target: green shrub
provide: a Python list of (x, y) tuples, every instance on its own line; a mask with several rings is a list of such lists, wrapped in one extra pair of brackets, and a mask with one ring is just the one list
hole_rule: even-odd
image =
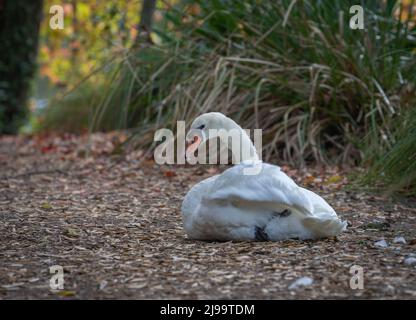
[(100, 88), (88, 83), (84, 83), (75, 90), (62, 97), (57, 96), (50, 101), (45, 109), (36, 117), (37, 121), (37, 126), (36, 130), (41, 130), (61, 132), (73, 132), (77, 133), (87, 131), (89, 126), (93, 112), (94, 105), (97, 105), (97, 99), (101, 93)]
[(414, 107), (404, 112), (397, 120), (392, 129), (392, 144), (384, 150), (374, 154), (368, 155), (368, 160), (370, 163), (370, 170), (361, 181), (371, 186), (376, 188), (385, 190), (389, 193), (401, 193), (408, 195), (416, 196), (416, 108)]
[[(98, 129), (105, 114), (112, 114), (114, 126), (136, 127), (138, 140), (142, 146), (151, 144), (154, 130), (159, 127), (174, 127), (177, 120), (187, 120), (188, 124), (198, 114), (209, 111), (222, 111), (241, 123), (246, 128), (263, 128), (264, 158), (282, 160), (296, 164), (304, 164), (307, 160), (323, 163), (340, 163), (360, 161), (368, 147), (377, 143), (382, 149), (392, 139), (391, 126), (401, 109), (415, 104), (416, 62), (414, 51), (416, 34), (408, 22), (394, 19), (395, 1), (365, 1), (365, 30), (350, 30), (349, 25), (349, 7), (357, 1), (333, 0), (329, 1), (227, 1), (223, 0), (207, 1), (188, 1), (165, 12), (167, 28), (155, 29), (163, 44), (131, 51), (114, 71), (110, 86), (94, 118), (94, 127)], [(372, 132), (372, 139), (363, 140)]]
[(298, 165), (311, 161), (322, 163), (357, 163), (370, 154), (380, 154), (391, 146), (395, 138), (393, 129), (401, 112), (415, 106), (416, 61), (415, 57), (416, 31), (410, 22), (412, 15), (405, 21), (397, 20), (395, 10), (401, 10), (394, 1), (360, 1), (365, 10), (365, 30), (353, 30), (349, 28), (349, 9), (356, 1), (343, 0), (301, 1), (279, 0), (250, 1), (225, 0), (203, 1), (182, 1), (163, 12), (165, 18), (153, 28), (160, 40), (159, 44), (138, 46), (113, 58), (102, 74), (107, 82), (96, 91), (94, 102), (88, 109), (94, 113), (89, 123), (92, 130), (110, 130), (120, 128), (135, 128), (133, 140), (142, 147), (152, 145), (154, 130), (163, 127), (174, 128), (177, 120), (186, 120), (188, 125), (196, 115), (209, 111), (220, 111), (232, 117), (246, 128), (263, 128), (263, 157), (269, 161), (283, 161)]

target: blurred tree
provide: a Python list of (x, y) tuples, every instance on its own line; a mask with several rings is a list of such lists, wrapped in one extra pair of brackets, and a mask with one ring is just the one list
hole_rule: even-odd
[(0, 133), (12, 134), (17, 132), (20, 126), (24, 121), (27, 115), (27, 99), (30, 88), (30, 81), (36, 68), (36, 62), (39, 32), (42, 10), (43, 0), (20, 0), (10, 1), (0, 0), (0, 44), (1, 48), (0, 53)]
[(151, 28), (153, 14), (155, 10), (156, 2), (156, 0), (144, 0), (141, 12), (141, 16), (140, 25), (141, 28), (146, 30), (146, 31), (150, 32)]
[(136, 42), (140, 42), (140, 40), (144, 38), (145, 39), (149, 42), (151, 43), (151, 38), (150, 36), (153, 17), (156, 5), (156, 0), (143, 0), (143, 1), (140, 18), (139, 31), (138, 36), (137, 34)]
[[(111, 68), (110, 59), (118, 55), (124, 55), (127, 49), (136, 41), (142, 0), (130, 0), (126, 1), (112, 0), (104, 1), (88, 0), (70, 0), (62, 4), (64, 11), (64, 30), (51, 30), (48, 19), (42, 20), (40, 36), (39, 73), (40, 78), (47, 78), (52, 85), (66, 90), (70, 90), (77, 86), (82, 79), (88, 77), (97, 85), (106, 79), (106, 74)], [(49, 16), (49, 7), (55, 4), (56, 0), (44, 0), (44, 15)], [(94, 74), (94, 70), (98, 69), (106, 65), (105, 73)]]

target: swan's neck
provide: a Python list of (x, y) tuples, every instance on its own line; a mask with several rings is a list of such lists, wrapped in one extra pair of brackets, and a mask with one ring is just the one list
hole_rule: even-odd
[(242, 161), (251, 160), (257, 162), (259, 161), (259, 157), (255, 146), (250, 138), (248, 133), (244, 130), (235, 122), (231, 119), (227, 118), (223, 128), (229, 132), (233, 129), (239, 133), (240, 141), (240, 148), (230, 145), (228, 137), (227, 136), (227, 141), (223, 141), (231, 151), (234, 159), (237, 159), (237, 163)]

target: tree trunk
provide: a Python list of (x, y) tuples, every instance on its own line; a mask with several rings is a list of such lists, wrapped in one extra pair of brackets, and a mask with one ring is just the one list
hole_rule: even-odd
[(39, 31), (42, 13), (43, 0), (16, 0), (12, 1), (4, 0), (0, 0), (0, 107), (0, 133), (12, 134), (17, 132), (19, 128), (24, 122), (27, 115), (27, 100), (30, 88), (30, 81), (34, 74), (36, 67), (36, 63)]
[(143, 0), (143, 1), (140, 20), (139, 27), (139, 32), (136, 39), (136, 43), (137, 43), (141, 42), (139, 41), (144, 39), (147, 41), (151, 43), (150, 33), (151, 31), (152, 24), (154, 11), (155, 11), (156, 4), (156, 0)]
[(140, 28), (145, 31), (150, 32), (152, 23), (153, 14), (155, 10), (156, 2), (156, 0), (143, 0), (143, 4), (141, 12)]

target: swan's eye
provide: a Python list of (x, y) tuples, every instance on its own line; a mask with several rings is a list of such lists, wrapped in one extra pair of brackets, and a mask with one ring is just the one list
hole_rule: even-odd
[(197, 127), (197, 129), (201, 130), (205, 128), (205, 125), (200, 125), (202, 126)]

